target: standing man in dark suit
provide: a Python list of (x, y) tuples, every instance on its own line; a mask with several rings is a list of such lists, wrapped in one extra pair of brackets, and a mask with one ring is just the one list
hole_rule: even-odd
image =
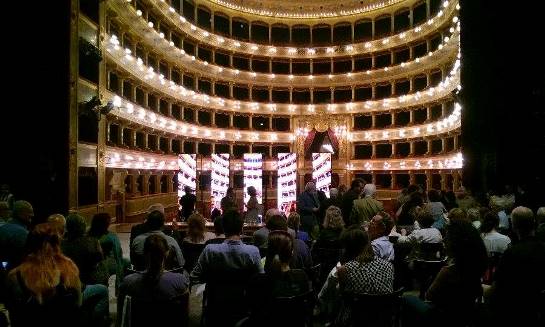
[[(305, 191), (300, 194), (298, 200), (297, 208), (301, 217), (301, 230), (306, 232), (313, 236), (317, 235), (312, 235), (314, 230), (318, 223), (317, 220), (317, 216), (320, 206), (320, 202), (316, 190), (315, 184), (312, 182), (308, 182), (305, 187)], [(313, 234), (317, 234), (317, 230), (316, 232)]]
[(180, 198), (179, 203), (182, 208), (181, 209), (180, 213), (180, 217), (182, 221), (186, 221), (193, 212), (194, 212), (197, 199), (195, 195), (191, 193), (192, 189), (188, 186), (185, 186), (184, 189), (185, 195)]
[(365, 183), (362, 179), (356, 178), (351, 182), (351, 187), (343, 196), (341, 202), (341, 207), (343, 219), (345, 223), (345, 227), (350, 225), (350, 215), (352, 211), (354, 200), (359, 199), (362, 192), (363, 186), (364, 188)]

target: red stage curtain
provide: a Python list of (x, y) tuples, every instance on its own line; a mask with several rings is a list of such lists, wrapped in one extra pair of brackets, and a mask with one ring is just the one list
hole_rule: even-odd
[(331, 142), (331, 144), (335, 153), (337, 153), (338, 152), (339, 144), (337, 137), (335, 135), (334, 131), (330, 128), (328, 128), (327, 133), (328, 131), (328, 136)]
[(312, 129), (308, 134), (306, 139), (305, 140), (304, 146), (305, 152), (307, 152), (312, 144), (314, 140), (316, 133), (316, 129)]

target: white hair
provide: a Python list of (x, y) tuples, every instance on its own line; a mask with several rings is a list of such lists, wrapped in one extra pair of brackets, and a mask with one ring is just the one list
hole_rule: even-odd
[(163, 204), (159, 203), (155, 203), (150, 206), (147, 211), (150, 213), (154, 211), (160, 211), (164, 216), (165, 210), (165, 208)]
[(366, 184), (365, 185), (363, 191), (364, 195), (367, 197), (371, 197), (375, 195), (376, 191), (376, 187), (374, 184), (370, 183)]
[(539, 207), (536, 213), (536, 217), (538, 218), (538, 222), (543, 223), (545, 223), (545, 207)]

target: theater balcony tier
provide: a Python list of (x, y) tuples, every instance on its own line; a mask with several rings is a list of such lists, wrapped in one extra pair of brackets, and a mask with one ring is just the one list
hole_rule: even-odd
[[(353, 53), (367, 53), (381, 51), (394, 48), (417, 41), (446, 28), (458, 20), (456, 15), (459, 7), (456, 1), (447, 1), (447, 6), (436, 12), (435, 16), (425, 15), (418, 15), (424, 19), (413, 20), (412, 25), (396, 29), (390, 14), (376, 20), (362, 20), (356, 23), (340, 24), (331, 27), (331, 37), (325, 37), (323, 42), (312, 41), (311, 27), (285, 27), (274, 25), (267, 25), (268, 44), (258, 43), (254, 38), (250, 38), (250, 25), (246, 24), (247, 28), (243, 28), (242, 34), (237, 33), (237, 28), (230, 28), (227, 34), (210, 30), (206, 30), (193, 24), (183, 16), (179, 15), (174, 8), (163, 2), (149, 1), (144, 4), (136, 1), (136, 7), (124, 0), (114, 0), (109, 2), (113, 15), (126, 15), (122, 12), (131, 11), (130, 15), (136, 15), (147, 24), (149, 28), (155, 28), (168, 40), (177, 46), (181, 45), (182, 40), (190, 40), (191, 44), (196, 45), (202, 44), (229, 53), (237, 53), (252, 56), (295, 58), (312, 58), (349, 56)], [(293, 30), (300, 31), (308, 28), (309, 36), (306, 41), (304, 35), (300, 43)], [(333, 36), (337, 35), (348, 40), (343, 41)], [(244, 26), (244, 22), (237, 22), (235, 26)], [(287, 38), (283, 40), (277, 40), (276, 37)]]

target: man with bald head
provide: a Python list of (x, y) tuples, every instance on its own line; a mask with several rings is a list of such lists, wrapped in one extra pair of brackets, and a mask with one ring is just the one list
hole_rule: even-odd
[(545, 243), (539, 240), (535, 236), (536, 223), (534, 215), (531, 209), (520, 206), (512, 210), (511, 216), (513, 229), (518, 240), (513, 242), (511, 247), (505, 251), (495, 274), (495, 282), (493, 286), (491, 300), (494, 316), (498, 318), (499, 325), (512, 326), (536, 326), (540, 324), (535, 320), (542, 309), (540, 301), (541, 293), (545, 288)]
[(26, 201), (20, 200), (14, 202), (11, 218), (7, 223), (0, 223), (0, 262), (7, 262), (7, 268), (11, 269), (17, 266), (23, 258), (24, 254), (24, 249), (34, 213), (32, 205)]

